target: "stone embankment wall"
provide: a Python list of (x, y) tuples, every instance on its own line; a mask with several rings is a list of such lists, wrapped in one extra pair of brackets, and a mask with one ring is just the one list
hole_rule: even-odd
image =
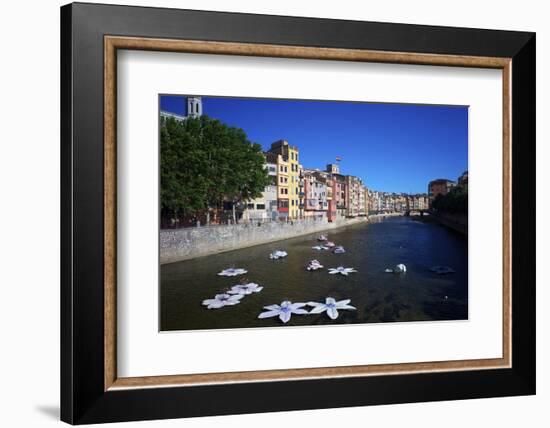
[(445, 213), (432, 213), (431, 216), (440, 223), (462, 234), (467, 235), (468, 233), (468, 216), (466, 215), (455, 214)]
[(284, 222), (252, 223), (232, 225), (221, 225), (179, 229), (168, 229), (160, 231), (160, 263), (164, 264), (251, 246), (272, 242), (303, 235), (331, 230), (342, 227), (368, 222), (368, 217), (360, 217), (352, 219), (340, 219), (330, 223), (325, 220)]

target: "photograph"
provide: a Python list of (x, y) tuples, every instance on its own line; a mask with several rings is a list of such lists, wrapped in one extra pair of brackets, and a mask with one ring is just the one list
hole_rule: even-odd
[(183, 94), (159, 94), (160, 191), (159, 195), (160, 331), (199, 330), (379, 323), (447, 321), (468, 320), (468, 106), (231, 97)]

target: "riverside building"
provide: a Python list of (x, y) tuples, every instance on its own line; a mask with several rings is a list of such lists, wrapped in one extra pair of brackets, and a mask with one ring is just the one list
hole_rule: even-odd
[(279, 218), (298, 219), (300, 216), (300, 175), (299, 152), (297, 146), (292, 146), (285, 140), (280, 140), (273, 143), (266, 154), (269, 160), (277, 165), (278, 208)]

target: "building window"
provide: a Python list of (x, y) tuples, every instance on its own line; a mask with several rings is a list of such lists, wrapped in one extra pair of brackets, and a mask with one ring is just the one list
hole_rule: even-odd
[(257, 210), (264, 210), (265, 208), (265, 204), (257, 204), (256, 207)]
[(247, 208), (251, 210), (255, 209), (254, 208), (254, 204), (253, 203), (249, 203), (248, 205), (247, 203)]

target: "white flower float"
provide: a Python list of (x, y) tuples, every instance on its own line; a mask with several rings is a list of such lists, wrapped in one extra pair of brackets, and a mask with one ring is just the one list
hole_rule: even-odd
[(326, 241), (328, 242), (325, 242), (324, 246), (329, 247), (327, 248), (331, 248), (335, 247), (335, 243), (331, 241)]
[(217, 275), (222, 276), (236, 276), (244, 274), (248, 273), (247, 272), (247, 270), (240, 268), (227, 268), (229, 269), (225, 269), (218, 273)]
[(402, 273), (406, 273), (407, 269), (405, 265), (403, 264), (398, 264), (392, 269), (387, 268), (384, 272), (389, 273), (395, 273), (397, 274)]
[(346, 251), (343, 246), (336, 246), (333, 251), (334, 254), (342, 254), (346, 252)]
[(317, 260), (311, 260), (306, 267), (307, 270), (310, 271), (314, 271), (320, 269), (322, 269), (324, 266), (320, 264), (321, 263)]
[(317, 246), (313, 246), (312, 249), (320, 251), (323, 250), (327, 250), (330, 248), (323, 245), (319, 245)]
[(207, 306), (208, 309), (217, 309), (221, 308), (225, 306), (232, 306), (240, 303), (240, 299), (241, 299), (245, 296), (241, 294), (232, 295), (227, 293), (223, 293), (221, 294), (217, 294), (213, 299), (209, 299), (203, 300), (202, 305)]
[(324, 242), (322, 241), (327, 241), (327, 239), (328, 239), (326, 235), (321, 235), (316, 239), (319, 241)]
[(341, 274), (345, 276), (348, 276), (349, 273), (353, 273), (358, 272), (353, 268), (348, 268), (340, 266), (336, 268), (329, 268), (329, 274)]
[(253, 293), (258, 293), (264, 288), (258, 284), (254, 283), (248, 283), (246, 284), (239, 284), (232, 287), (228, 292), (229, 294), (236, 295), (249, 295)]
[(314, 307), (308, 314), (318, 314), (326, 311), (328, 316), (332, 319), (337, 319), (339, 315), (337, 310), (355, 310), (356, 308), (348, 304), (352, 301), (348, 299), (340, 301), (335, 301), (335, 299), (331, 297), (326, 297), (325, 303), (313, 302), (308, 302), (307, 305)]
[(288, 255), (286, 251), (277, 250), (275, 251), (269, 255), (269, 258), (274, 260), (278, 260), (279, 258), (283, 258), (287, 256)]
[(430, 271), (434, 272), (440, 275), (450, 274), (451, 273), (455, 273), (455, 270), (447, 266), (434, 266), (430, 268)]
[(304, 303), (293, 303), (289, 301), (284, 301), (279, 305), (272, 305), (263, 307), (268, 311), (259, 314), (258, 318), (262, 319), (267, 318), (278, 316), (283, 323), (287, 323), (290, 319), (292, 314), (303, 315), (308, 314), (308, 311), (302, 308), (307, 305)]

